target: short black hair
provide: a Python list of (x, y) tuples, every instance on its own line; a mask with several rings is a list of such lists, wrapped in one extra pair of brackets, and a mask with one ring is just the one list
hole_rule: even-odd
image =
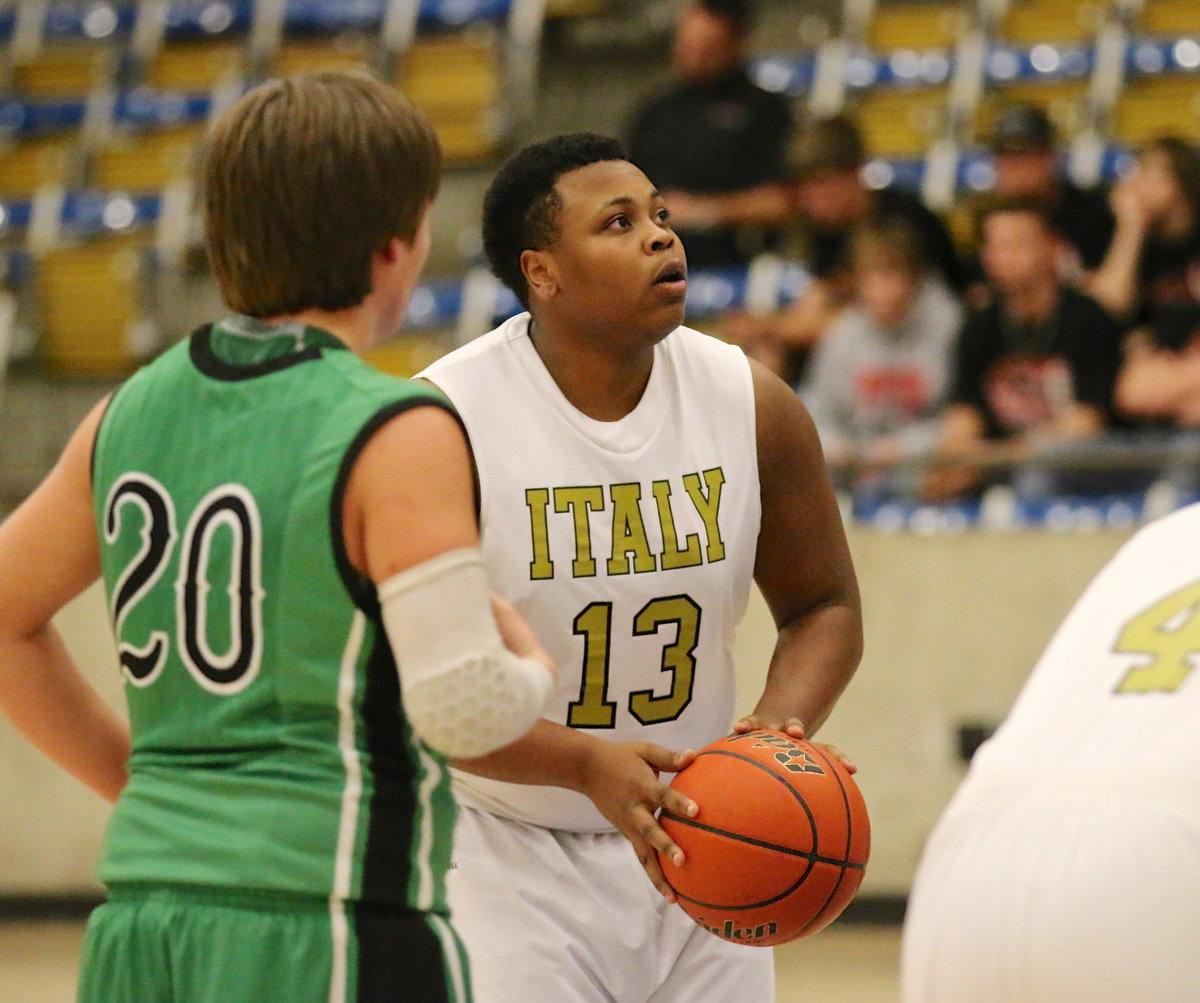
[(484, 197), (482, 229), (484, 251), (493, 273), (513, 291), (524, 307), (529, 307), (528, 286), (521, 268), (520, 258), (525, 249), (545, 249), (558, 234), (558, 212), (562, 204), (554, 186), (561, 175), (597, 162), (628, 159), (621, 143), (615, 138), (592, 133), (581, 132), (559, 135), (523, 148), (503, 164), (493, 179)]
[(1064, 234), (1062, 225), (1045, 199), (1032, 195), (1009, 195), (995, 197), (987, 201), (979, 210), (976, 221), (977, 239), (982, 242), (984, 225), (990, 218), (998, 214), (1005, 213), (1028, 215), (1035, 217), (1046, 231), (1056, 237), (1062, 238)]

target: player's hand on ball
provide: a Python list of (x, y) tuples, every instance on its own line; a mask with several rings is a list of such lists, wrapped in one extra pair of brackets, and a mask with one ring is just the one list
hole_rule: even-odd
[[(791, 717), (784, 722), (766, 720), (752, 714), (744, 717), (734, 724), (733, 730), (734, 734), (744, 734), (751, 731), (761, 730), (782, 732), (796, 739), (805, 739), (804, 725), (799, 718)], [(857, 767), (838, 747), (825, 743), (814, 742), (814, 744), (823, 749), (831, 756), (836, 759), (852, 774), (857, 772)]]
[(608, 821), (629, 840), (652, 883), (669, 902), (676, 902), (675, 894), (665, 877), (659, 864), (658, 851), (677, 864), (683, 863), (683, 853), (659, 825), (655, 813), (664, 808), (677, 814), (694, 818), (700, 809), (693, 801), (660, 781), (659, 772), (678, 772), (694, 759), (694, 751), (674, 752), (654, 743), (598, 741), (588, 759), (581, 789), (592, 801)]
[(510, 602), (495, 593), (490, 594), (492, 612), (505, 647), (517, 656), (532, 659), (542, 664), (553, 675), (557, 675), (557, 667), (538, 639), (535, 633), (521, 614)]
[(785, 721), (773, 720), (753, 714), (742, 718), (733, 725), (733, 733), (742, 734), (752, 731), (761, 730), (782, 732), (796, 739), (805, 739), (805, 725), (798, 717), (789, 717)]

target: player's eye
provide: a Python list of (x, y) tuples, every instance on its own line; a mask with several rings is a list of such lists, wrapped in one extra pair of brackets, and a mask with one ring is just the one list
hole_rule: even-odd
[(610, 229), (625, 230), (632, 226), (632, 222), (627, 215), (622, 213), (611, 218), (605, 225), (605, 229)]
[(670, 225), (671, 213), (670, 208), (662, 207), (655, 214), (656, 218), (660, 225)]

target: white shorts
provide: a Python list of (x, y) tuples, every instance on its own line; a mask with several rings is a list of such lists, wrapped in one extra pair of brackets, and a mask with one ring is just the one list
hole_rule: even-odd
[(677, 906), (666, 903), (650, 883), (627, 839), (616, 833), (576, 833), (533, 826), (463, 806), (456, 829), (454, 857), (447, 881), (454, 925), (467, 946), (476, 1003), (729, 1003), (771, 1003), (775, 999), (772, 949), (733, 945), (701, 929)]
[[(1193, 796), (1173, 786), (1156, 786), (1143, 773), (1120, 783), (1042, 785), (1041, 790), (990, 782), (960, 792), (930, 837), (915, 879), (904, 928), (902, 952), (902, 998), (907, 1003), (1177, 1003), (1200, 1000), (1200, 814)], [(1120, 759), (1120, 737), (1114, 739), (1114, 757)]]

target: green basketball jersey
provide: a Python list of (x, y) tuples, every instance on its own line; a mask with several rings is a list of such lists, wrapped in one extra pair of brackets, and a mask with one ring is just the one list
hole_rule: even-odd
[(443, 759), (418, 742), (403, 715), (396, 669), (381, 623), (373, 585), (352, 568), (343, 549), (341, 499), (352, 462), (378, 425), (407, 408), (427, 404), (449, 407), (437, 391), (376, 372), (327, 332), (298, 325), (274, 326), (236, 316), (197, 332), (131, 378), (115, 395), (100, 425), (93, 463), (93, 493), (110, 614), (115, 625), (133, 732), (130, 780), (119, 800), (107, 833), (99, 877), (108, 885), (164, 883), (445, 910), (443, 885), (455, 812)]

